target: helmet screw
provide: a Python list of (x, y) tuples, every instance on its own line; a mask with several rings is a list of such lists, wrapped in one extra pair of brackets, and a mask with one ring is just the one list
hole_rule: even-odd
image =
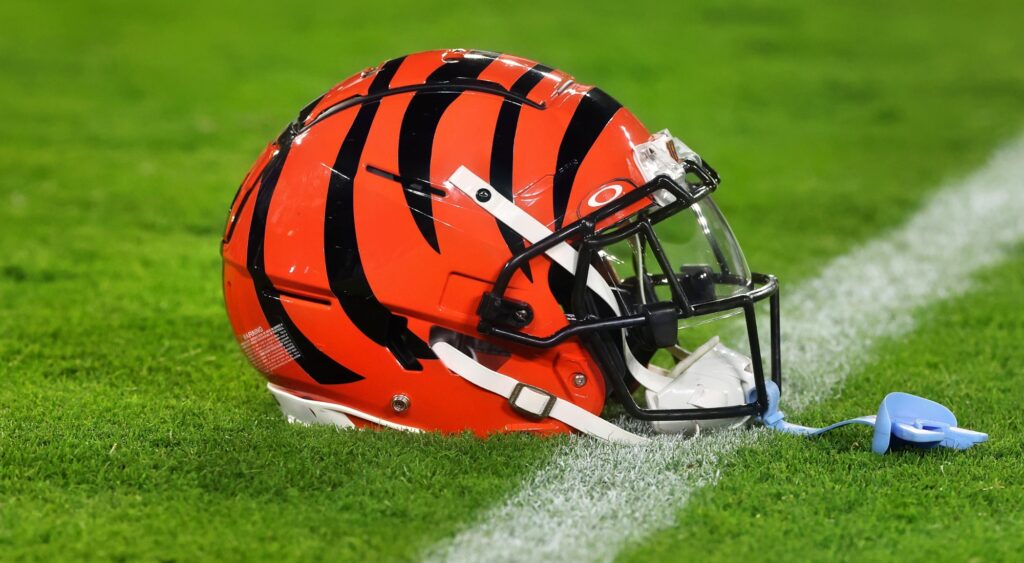
[(443, 62), (448, 63), (452, 63), (461, 60), (465, 57), (466, 53), (466, 49), (453, 49), (445, 52), (442, 56)]
[(529, 312), (524, 309), (516, 310), (513, 316), (519, 322), (526, 323), (529, 319)]
[(575, 373), (572, 378), (572, 382), (575, 387), (579, 388), (584, 386), (587, 382), (587, 378), (584, 374), (580, 373)]
[(480, 188), (476, 193), (476, 199), (481, 202), (488, 202), (491, 198), (491, 194), (488, 189)]
[(400, 413), (406, 411), (411, 405), (411, 401), (406, 395), (402, 394), (397, 394), (392, 397), (391, 404), (392, 407), (395, 412)]

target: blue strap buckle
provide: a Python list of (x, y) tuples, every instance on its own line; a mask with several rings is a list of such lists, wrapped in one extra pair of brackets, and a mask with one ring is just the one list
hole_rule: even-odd
[(772, 382), (766, 382), (769, 407), (760, 419), (765, 426), (774, 430), (797, 435), (816, 436), (846, 425), (859, 424), (875, 427), (871, 450), (878, 454), (884, 454), (893, 446), (907, 446), (927, 449), (937, 447), (944, 447), (962, 450), (988, 440), (988, 434), (958, 427), (955, 415), (946, 407), (934, 401), (910, 394), (899, 392), (889, 393), (882, 401), (877, 414), (846, 420), (821, 428), (813, 428), (790, 423), (784, 420), (784, 413), (778, 410), (779, 388)]

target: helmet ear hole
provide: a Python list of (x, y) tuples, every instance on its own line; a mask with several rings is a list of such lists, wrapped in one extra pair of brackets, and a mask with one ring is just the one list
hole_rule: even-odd
[(496, 370), (506, 363), (511, 358), (511, 352), (497, 345), (439, 326), (431, 326), (429, 338), (431, 347), (440, 342), (447, 343), (466, 355), (475, 360), (489, 369)]

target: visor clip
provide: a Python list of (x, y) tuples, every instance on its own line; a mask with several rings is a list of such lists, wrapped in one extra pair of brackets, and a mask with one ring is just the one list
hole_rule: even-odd
[(534, 318), (534, 314), (529, 304), (521, 301), (500, 297), (492, 293), (484, 293), (477, 311), (482, 320), (495, 325), (514, 328), (522, 328), (528, 326)]
[(679, 267), (680, 271), (679, 280), (683, 290), (691, 304), (707, 303), (715, 300), (716, 296), (714, 279), (712, 270), (709, 266), (693, 265)]
[(654, 348), (663, 348), (678, 345), (678, 318), (676, 306), (672, 303), (665, 303), (653, 303), (642, 306), (641, 311), (646, 321), (643, 327), (643, 338)]

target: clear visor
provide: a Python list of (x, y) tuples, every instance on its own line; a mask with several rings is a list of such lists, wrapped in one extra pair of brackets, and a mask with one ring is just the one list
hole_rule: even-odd
[[(653, 237), (642, 231), (627, 239), (604, 248), (601, 254), (605, 267), (605, 275), (625, 309), (636, 311), (640, 306), (661, 302), (679, 302), (679, 297), (692, 308), (748, 293), (753, 287), (750, 271), (741, 249), (724, 217), (709, 196), (685, 210), (652, 225)], [(719, 318), (740, 312), (734, 309), (707, 318)], [(643, 220), (642, 212), (633, 216), (628, 222)], [(696, 318), (685, 321), (689, 324), (708, 319)]]

